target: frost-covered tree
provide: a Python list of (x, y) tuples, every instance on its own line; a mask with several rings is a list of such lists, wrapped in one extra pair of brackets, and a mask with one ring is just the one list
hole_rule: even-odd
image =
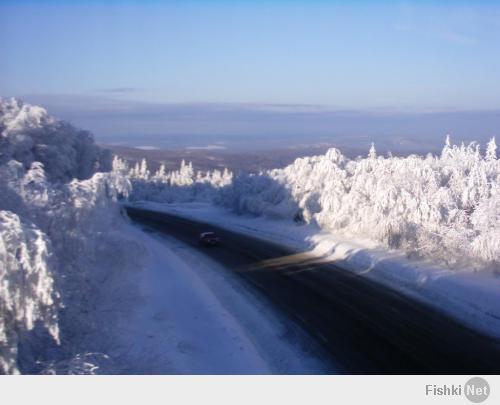
[(126, 175), (129, 173), (130, 169), (128, 163), (124, 160), (119, 157), (119, 156), (115, 155), (113, 158), (112, 165), (112, 171), (119, 174)]
[(377, 157), (377, 155), (374, 143), (372, 143), (369, 152), (368, 157), (371, 159), (376, 159)]
[(13, 159), (23, 164), (26, 169), (35, 161), (43, 164), (48, 178), (52, 181), (67, 181), (74, 178), (81, 179), (88, 177), (97, 170), (108, 171), (111, 167), (111, 156), (109, 152), (101, 149), (95, 144), (92, 136), (89, 132), (77, 129), (65, 122), (57, 120), (47, 114), (46, 110), (40, 107), (22, 103), (16, 99), (4, 100), (0, 99), (0, 165), (4, 164)]
[(478, 144), (452, 145), (449, 136), (440, 156), (377, 157), (373, 145), (367, 158), (354, 161), (347, 160), (337, 149), (331, 149), (324, 155), (297, 159), (292, 165), (255, 175), (241, 175), (234, 178), (231, 184), (221, 189), (215, 201), (237, 212), (300, 220), (318, 224), (321, 228), (350, 237), (370, 238), (385, 244), (389, 247), (405, 250), (410, 254), (417, 254), (445, 260), (450, 265), (458, 261), (484, 266), (499, 266), (500, 250), (498, 244), (500, 228), (500, 198), (498, 194), (500, 166), (496, 157), (494, 140), (490, 141), (485, 156), (481, 156)]
[(35, 328), (35, 323), (41, 321), (55, 341), (59, 341), (59, 331), (57, 319), (57, 305), (58, 295), (54, 287), (54, 278), (50, 256), (52, 252), (48, 238), (43, 232), (32, 223), (23, 220), (17, 215), (9, 211), (0, 210), (0, 342), (0, 372), (7, 373), (18, 373), (17, 357), (20, 334)]
[(130, 196), (130, 200), (147, 200), (163, 202), (184, 202), (196, 200), (211, 201), (218, 197), (220, 189), (230, 185), (233, 177), (233, 175), (226, 167), (223, 172), (216, 169), (212, 171), (203, 172), (199, 171), (195, 172), (192, 163), (182, 160), (178, 170), (167, 171), (164, 164), (150, 177), (146, 160), (142, 160), (141, 164), (130, 170), (128, 176), (132, 184), (132, 192)]
[(0, 373), (41, 372), (50, 368), (51, 372), (76, 372), (84, 358), (86, 334), (97, 329), (104, 335), (109, 326), (101, 323), (93, 307), (106, 280), (111, 280), (130, 266), (138, 266), (135, 252), (140, 250), (119, 231), (124, 223), (116, 200), (130, 191), (130, 181), (119, 172), (126, 171), (125, 165), (115, 158), (115, 172), (101, 173), (96, 171), (106, 168), (101, 159), (105, 155), (93, 142), (90, 135), (48, 116), (45, 110), (13, 100), (0, 101)]
[(138, 176), (143, 179), (146, 180), (150, 177), (149, 176), (150, 173), (147, 166), (147, 162), (146, 159), (142, 159), (139, 170)]
[(491, 139), (487, 145), (486, 154), (485, 158), (486, 158), (487, 161), (493, 161), (497, 159), (496, 152), (497, 146), (495, 140), (495, 138), (491, 138)]
[(497, 266), (500, 260), (499, 237), (500, 198), (498, 193), (500, 164), (496, 156), (495, 138), (489, 142), (483, 157), (477, 143), (453, 145), (448, 135), (440, 156), (380, 157), (372, 144), (367, 157), (350, 161), (336, 149), (330, 149), (325, 155), (300, 158), (286, 168), (270, 170), (255, 175), (241, 174), (235, 177), (227, 169), (195, 174), (191, 165), (183, 161), (179, 170), (166, 173), (163, 169), (148, 180), (131, 171), (132, 200), (146, 199), (162, 202), (207, 201), (222, 205), (238, 213), (259, 215), (313, 223), (324, 229), (350, 237), (361, 236), (413, 254), (441, 259), (452, 266), (456, 261), (482, 266)]

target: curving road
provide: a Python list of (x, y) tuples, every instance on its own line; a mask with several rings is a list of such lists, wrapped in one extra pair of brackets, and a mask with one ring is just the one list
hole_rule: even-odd
[(237, 273), (278, 307), (304, 327), (324, 348), (326, 353), (349, 374), (500, 374), (500, 342), (479, 334), (463, 326), (456, 321), (423, 304), (353, 273), (338, 268), (333, 264), (315, 259), (303, 253), (297, 253), (277, 245), (200, 222), (162, 213), (127, 206), (127, 211), (130, 218), (173, 236), (190, 245), (198, 246), (198, 236), (202, 231), (214, 230), (220, 234), (223, 244), (214, 248), (199, 248), (212, 258)]

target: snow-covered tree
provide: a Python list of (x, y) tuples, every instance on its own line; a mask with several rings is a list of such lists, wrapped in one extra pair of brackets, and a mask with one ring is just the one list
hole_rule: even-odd
[(182, 160), (179, 169), (167, 172), (164, 164), (150, 177), (146, 161), (142, 160), (141, 164), (136, 164), (136, 167), (129, 171), (129, 178), (132, 184), (132, 193), (130, 197), (131, 200), (148, 200), (166, 202), (181, 202), (197, 200), (210, 201), (214, 200), (218, 196), (220, 188), (230, 186), (233, 175), (226, 167), (223, 172), (216, 169), (212, 171), (203, 172), (194, 170), (192, 163)]
[(367, 158), (349, 161), (339, 150), (332, 148), (325, 155), (300, 158), (286, 168), (270, 170), (255, 175), (241, 174), (235, 177), (227, 169), (195, 174), (190, 164), (183, 161), (178, 171), (166, 172), (162, 169), (149, 181), (131, 173), (133, 187), (131, 199), (148, 199), (161, 202), (208, 201), (225, 206), (237, 212), (314, 223), (327, 230), (350, 237), (362, 236), (414, 254), (444, 259), (449, 265), (458, 260), (473, 263), (480, 267), (484, 265), (496, 266), (500, 260), (498, 245), (500, 198), (498, 193), (500, 164), (496, 156), (495, 138), (489, 142), (483, 157), (477, 143), (453, 145), (448, 135), (441, 156), (379, 157), (372, 143)]
[(112, 165), (112, 171), (116, 173), (121, 173), (119, 174), (125, 175), (129, 173), (130, 169), (128, 163), (124, 160), (119, 157), (119, 156), (115, 155), (113, 158)]
[(371, 159), (376, 159), (377, 157), (377, 155), (374, 143), (372, 143), (369, 152), (368, 157)]
[(497, 159), (496, 152), (497, 147), (496, 145), (495, 138), (491, 138), (491, 139), (487, 145), (486, 154), (485, 158), (486, 158), (487, 161), (493, 161)]
[(118, 159), (114, 160), (115, 171), (108, 173), (96, 172), (107, 167), (108, 156), (97, 147), (88, 133), (76, 129), (51, 117), (41, 108), (28, 105), (15, 100), (0, 101), (0, 373), (41, 372), (56, 359), (58, 367), (50, 367), (53, 372), (69, 370), (64, 364), (70, 364), (73, 372), (85, 347), (84, 340), (87, 332), (97, 328), (104, 334), (107, 325), (101, 324), (93, 306), (103, 280), (112, 279), (114, 274), (137, 264), (139, 247), (131, 243), (120, 230), (124, 223), (116, 200), (130, 192), (130, 181), (119, 172), (126, 171), (126, 166)]
[(104, 171), (111, 170), (111, 154), (101, 149), (95, 144), (92, 136), (89, 132), (77, 129), (65, 122), (57, 120), (47, 114), (43, 108), (23, 103), (15, 99), (5, 100), (0, 99), (0, 165), (4, 164), (13, 159), (23, 164), (26, 169), (35, 161), (43, 164), (48, 178), (52, 181), (66, 181), (73, 178), (82, 179), (88, 177), (97, 170)]

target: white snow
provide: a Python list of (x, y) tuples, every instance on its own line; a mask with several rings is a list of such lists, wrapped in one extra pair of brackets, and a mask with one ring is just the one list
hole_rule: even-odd
[(300, 338), (306, 339), (294, 325), (282, 318), (260, 299), (246, 290), (239, 280), (203, 254), (175, 240), (152, 233), (146, 233), (137, 227), (129, 226), (127, 231), (129, 235), (147, 246), (147, 257), (144, 270), (132, 276), (139, 287), (140, 299), (135, 301), (133, 306), (126, 306), (127, 310), (109, 314), (120, 318), (115, 331), (115, 348), (106, 352), (119, 366), (114, 372), (133, 374), (219, 374), (325, 373), (325, 365), (303, 349), (298, 341), (289, 340), (290, 331)]
[(355, 272), (400, 291), (414, 298), (427, 303), (472, 327), (492, 336), (500, 337), (500, 274), (492, 270), (477, 271), (462, 269), (461, 271), (451, 270), (432, 261), (419, 258), (411, 258), (399, 250), (392, 250), (366, 239), (342, 239), (332, 233), (323, 231), (315, 225), (299, 225), (283, 220), (273, 220), (268, 218), (230, 214), (226, 209), (205, 203), (166, 204), (151, 202), (136, 202), (132, 205), (162, 212), (166, 212), (209, 223), (238, 232), (283, 245), (298, 251), (307, 251), (318, 259), (333, 263), (347, 271)]

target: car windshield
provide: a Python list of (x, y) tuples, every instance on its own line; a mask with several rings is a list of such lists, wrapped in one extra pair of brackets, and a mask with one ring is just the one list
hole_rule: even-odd
[(203, 233), (202, 236), (203, 237), (216, 237), (216, 234), (213, 232), (205, 232), (207, 233)]

